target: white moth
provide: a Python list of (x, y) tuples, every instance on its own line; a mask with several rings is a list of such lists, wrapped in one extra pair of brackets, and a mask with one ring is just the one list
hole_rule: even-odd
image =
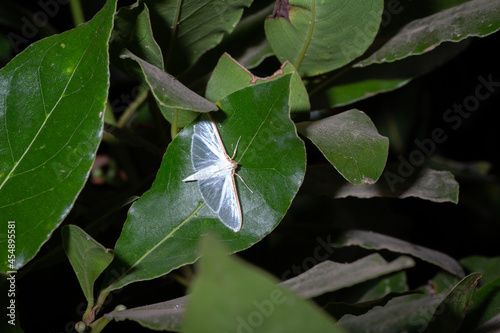
[(194, 133), (192, 138), (191, 153), (191, 159), (193, 167), (196, 172), (183, 180), (184, 182), (191, 181), (198, 181), (198, 186), (202, 197), (208, 206), (219, 218), (222, 223), (235, 232), (240, 231), (242, 224), (242, 214), (237, 192), (234, 176), (238, 163), (233, 160), (239, 141), (237, 143), (232, 158), (227, 154), (216, 126), (212, 119), (202, 116), (201, 120), (194, 126)]

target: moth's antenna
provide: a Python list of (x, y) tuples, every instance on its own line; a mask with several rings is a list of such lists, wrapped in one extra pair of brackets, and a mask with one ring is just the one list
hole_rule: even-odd
[(233, 160), (236, 154), (238, 145), (240, 141), (241, 137), (242, 136), (240, 136), (236, 144), (233, 154), (231, 158)]

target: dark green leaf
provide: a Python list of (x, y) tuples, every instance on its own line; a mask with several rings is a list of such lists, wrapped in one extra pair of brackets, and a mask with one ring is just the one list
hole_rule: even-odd
[(351, 110), (314, 122), (304, 122), (297, 125), (299, 132), (309, 138), (321, 151), (343, 177), (350, 182), (356, 185), (363, 184), (367, 185), (375, 183), (381, 175), (385, 165), (387, 158), (389, 142), (387, 138), (379, 134), (368, 116), (364, 113), (358, 110)]
[(443, 253), (417, 245), (395, 238), (373, 232), (358, 230), (350, 230), (338, 236), (338, 240), (333, 243), (334, 247), (357, 246), (372, 250), (378, 250), (385, 249), (394, 252), (408, 254), (438, 266), (447, 271), (458, 276), (464, 276), (464, 273), (459, 263), (449, 256)]
[(470, 330), (473, 327), (480, 325), (487, 325), (488, 321), (493, 320), (500, 315), (500, 278), (497, 278), (480, 288), (474, 296), (471, 304), (467, 312), (467, 316), (465, 320), (464, 326)]
[(424, 332), (429, 333), (456, 332), (460, 326), (465, 316), (466, 312), (475, 293), (478, 281), (481, 277), (481, 273), (472, 273), (461, 280), (448, 294), (441, 302), (437, 308), (429, 324)]
[(397, 333), (401, 332), (412, 333), (422, 332), (425, 328), (439, 304), (444, 297), (440, 295), (434, 296), (409, 295), (392, 299), (383, 307), (376, 307), (361, 316), (346, 315), (338, 321), (338, 325), (350, 332), (378, 332)]
[(110, 46), (111, 59), (115, 63), (120, 65), (119, 56), (123, 49), (128, 49), (132, 53), (146, 62), (163, 70), (164, 69), (163, 56), (160, 48), (154, 39), (151, 27), (148, 7), (142, 2), (131, 7), (121, 7), (115, 16), (114, 27), (111, 37)]
[(152, 21), (154, 30), (166, 56), (166, 66), (170, 73), (169, 63), (175, 63), (176, 71), (180, 68), (186, 68), (194, 64), (200, 56), (220, 43), (224, 35), (232, 32), (242, 16), (243, 8), (248, 6), (253, 2), (249, 0), (233, 0), (229, 2), (222, 2), (218, 0), (186, 0), (182, 1), (166, 0), (146, 0), (144, 1), (155, 14)]
[(235, 160), (240, 163), (239, 173), (253, 193), (236, 178), (239, 197), (243, 214), (243, 228), (235, 233), (223, 225), (216, 216), (203, 202), (196, 182), (185, 183), (181, 180), (194, 173), (190, 155), (193, 126), (186, 127), (169, 146), (152, 188), (131, 206), (122, 234), (115, 248), (115, 260), (110, 268), (107, 291), (120, 288), (132, 282), (154, 278), (167, 273), (173, 269), (195, 261), (199, 255), (196, 249), (198, 239), (209, 230), (216, 233), (226, 242), (233, 253), (253, 245), (274, 229), (284, 216), (303, 179), (305, 168), (305, 155), (304, 144), (298, 137), (294, 126), (289, 117), (288, 95), (290, 75), (279, 79), (240, 90), (224, 98), (220, 103), (222, 111), (214, 114), (213, 118), (219, 125), (220, 135), (230, 155), (241, 136)]
[(478, 272), (482, 273), (483, 277), (480, 281), (481, 284), (487, 284), (492, 281), (500, 277), (500, 257), (494, 257), (490, 258), (479, 256), (470, 256), (460, 260), (460, 264), (464, 267), (471, 272)]
[(7, 265), (7, 240), (3, 235), (0, 239), (1, 271), (16, 270), (33, 258), (71, 209), (89, 174), (102, 133), (104, 111), (109, 80), (107, 48), (116, 1), (108, 1), (104, 8), (90, 21), (72, 30), (37, 42), (15, 58), (0, 71), (0, 139), (2, 145), (0, 152), (0, 209), (4, 221), (16, 220), (16, 262), (10, 270)]
[(425, 53), (432, 50), (442, 43), (448, 41), (458, 42), (469, 37), (476, 36), (483, 37), (493, 33), (500, 28), (500, 21), (497, 16), (500, 11), (500, 2), (488, 0), (472, 0), (467, 2), (426, 17), (412, 21), (402, 29), (378, 50), (367, 58), (356, 65), (361, 66), (366, 66), (373, 63), (392, 62), (413, 55)]
[(345, 179), (341, 177), (330, 167), (326, 165), (320, 165), (316, 166), (310, 166), (304, 183), (303, 190), (309, 192), (317, 194), (325, 194), (336, 198), (355, 197), (363, 198), (382, 197), (404, 198), (411, 197), (415, 197), (436, 202), (458, 202), (458, 184), (451, 173), (447, 171), (438, 171), (429, 169), (425, 169), (415, 173), (410, 177), (407, 178), (401, 177), (395, 168), (390, 168), (383, 173), (383, 180), (372, 185), (362, 186), (358, 186), (345, 182)]
[(417, 57), (409, 57), (396, 62), (375, 65), (362, 68), (351, 68), (347, 71), (340, 74), (336, 71), (326, 74), (319, 80), (314, 81), (309, 87), (311, 100), (314, 108), (341, 106), (371, 97), (377, 94), (390, 91), (401, 88), (416, 78), (424, 75), (441, 66), (461, 52), (470, 45), (470, 41), (464, 41), (460, 43), (448, 43), (441, 45), (432, 51)]
[(213, 239), (207, 239), (203, 244), (203, 256), (200, 261), (199, 270), (199, 275), (192, 285), (190, 298), (183, 326), (183, 332), (253, 332), (253, 331), (278, 333), (279, 332), (343, 332), (339, 328), (335, 328), (333, 319), (327, 315), (311, 302), (303, 300), (287, 289), (277, 285), (277, 280), (268, 274), (234, 257), (227, 256), (225, 251), (220, 244)]
[(114, 255), (112, 250), (107, 249), (89, 236), (86, 232), (74, 225), (65, 225), (61, 230), (64, 249), (69, 260), (74, 270), (87, 301), (91, 307), (94, 303), (94, 283), (107, 266), (111, 263)]
[(373, 41), (378, 30), (384, 5), (383, 0), (353, 0), (344, 2), (330, 1), (291, 1), (288, 7), (288, 1), (279, 1), (274, 13), (265, 23), (266, 35), (272, 47), (280, 62), (290, 61), (301, 75), (311, 76), (327, 72), (338, 68), (350, 62), (364, 53)]

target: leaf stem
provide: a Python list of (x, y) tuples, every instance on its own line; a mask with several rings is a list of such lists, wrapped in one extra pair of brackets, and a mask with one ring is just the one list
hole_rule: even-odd
[(143, 90), (137, 97), (126, 109), (118, 121), (117, 126), (119, 128), (123, 128), (128, 122), (132, 116), (136, 111), (141, 104), (145, 101), (148, 95), (149, 90)]
[(173, 115), (173, 119), (171, 125), (171, 138), (172, 140), (177, 136), (178, 132), (178, 109), (176, 108)]
[(70, 6), (72, 14), (74, 25), (75, 27), (85, 22), (83, 11), (80, 0), (70, 0)]

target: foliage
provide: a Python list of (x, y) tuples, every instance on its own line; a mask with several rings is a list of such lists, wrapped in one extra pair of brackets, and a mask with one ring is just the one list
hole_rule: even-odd
[[(102, 4), (43, 2), (23, 6), (7, 0), (0, 4), (0, 221), (0, 272), (9, 307), (1, 331), (31, 331), (41, 326), (51, 330), (74, 329), (79, 332), (160, 330), (194, 332), (327, 332), (496, 332), (499, 326), (500, 270), (490, 243), (498, 229), (500, 187), (495, 175), (496, 161), (488, 155), (460, 160), (454, 152), (454, 133), (462, 133), (484, 105), (498, 105), (499, 81), (494, 68), (487, 67), (467, 77), (470, 91), (434, 91), (422, 83), (449, 77), (442, 69), (476, 50), (470, 45), (493, 45), (500, 26), (500, 0), (428, 0), (415, 3), (393, 0), (318, 1), (314, 0), (221, 1), (215, 0), (141, 0), (129, 6), (109, 0)], [(243, 216), (242, 229), (236, 233), (226, 227), (203, 201), (196, 182), (182, 182), (194, 172), (191, 157), (193, 130), (201, 112), (210, 114), (218, 129), (226, 151), (238, 163), (233, 190), (237, 192)], [(449, 105), (422, 103), (426, 96), (444, 99), (449, 92), (455, 93)], [(479, 254), (464, 244), (478, 237), (484, 246)], [(76, 28), (68, 29), (70, 9)], [(238, 252), (253, 264), (231, 255)], [(56, 318), (54, 305), (64, 308)], [(481, 216), (477, 225), (467, 218)]]

